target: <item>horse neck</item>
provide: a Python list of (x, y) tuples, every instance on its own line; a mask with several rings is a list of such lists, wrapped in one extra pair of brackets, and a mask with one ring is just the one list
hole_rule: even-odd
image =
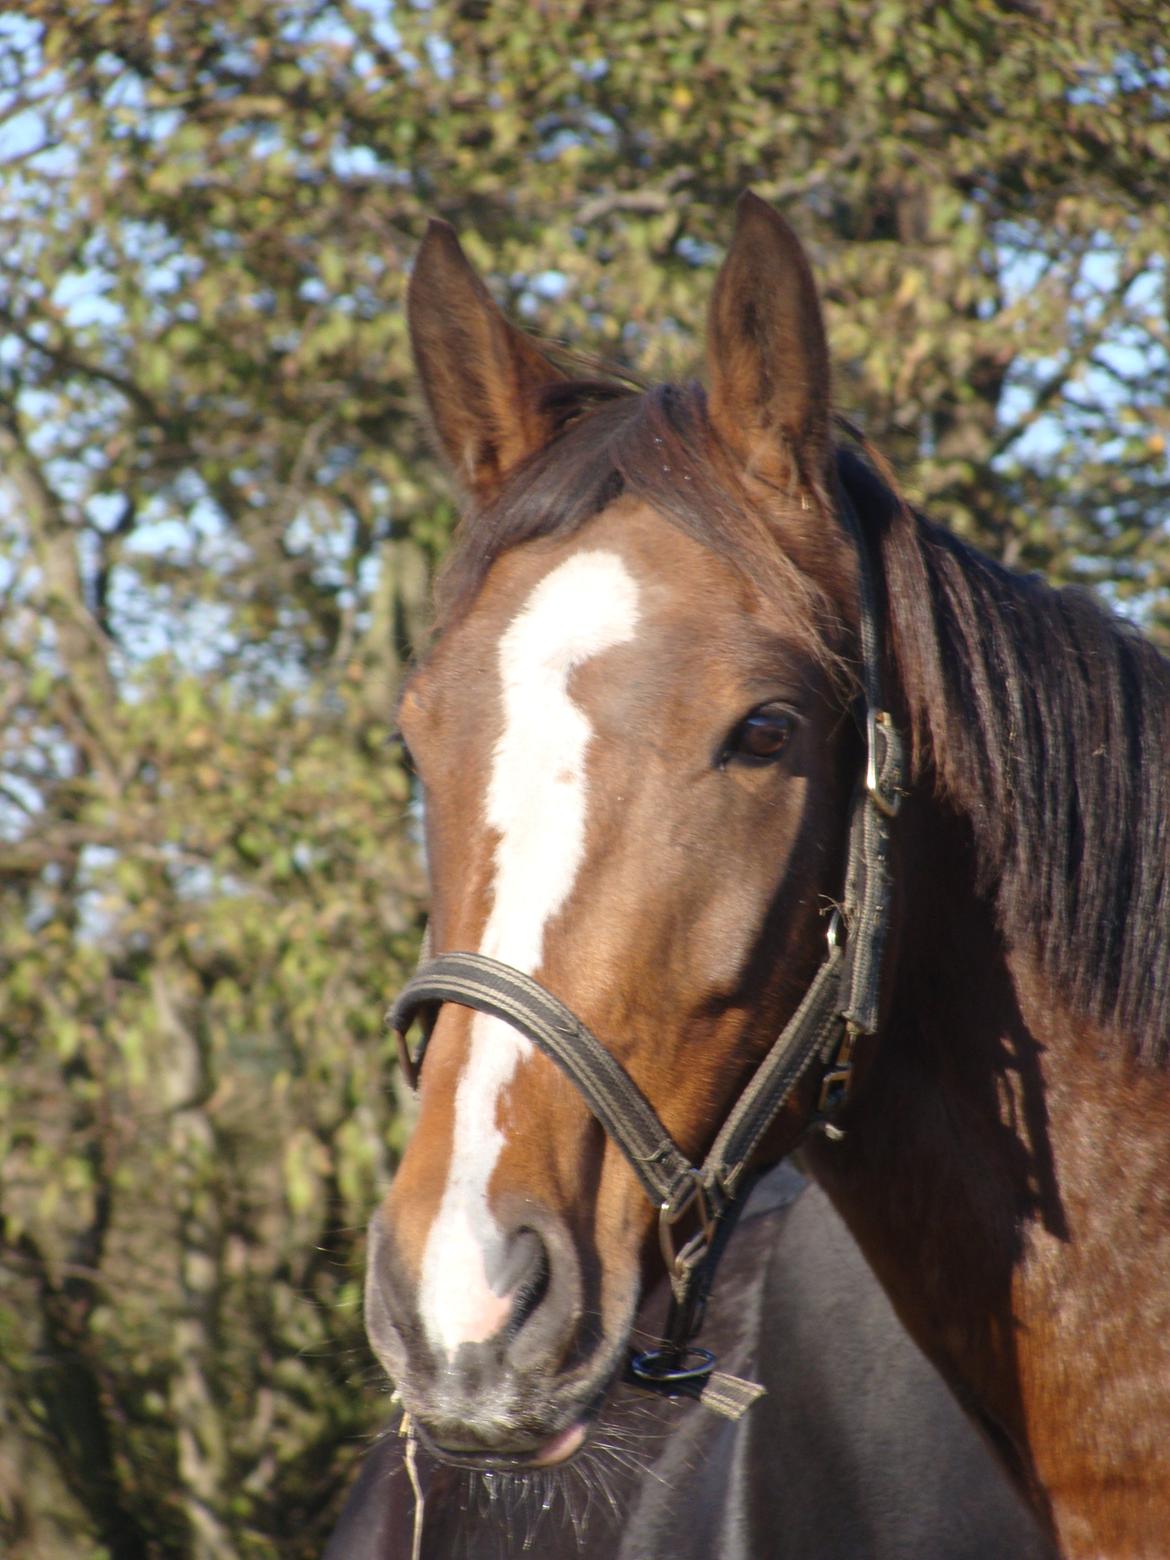
[(1012, 1282), (1021, 1254), (1021, 1232), (1034, 1220), (1060, 1238), (1065, 1232), (1045, 1099), (1045, 1073), (1051, 1062), (1021, 1005), (1016, 969), (998, 934), (993, 906), (977, 888), (969, 829), (960, 818), (915, 801), (906, 806), (901, 836), (914, 842), (899, 864), (899, 931), (890, 958), (888, 1015), (841, 1142), (814, 1137), (808, 1160), (862, 1248), (911, 1334), (995, 1441), (1015, 1477), (1035, 1498), (1037, 1486), (1020, 1395)]
[[(1170, 1491), (1164, 1449), (1134, 1441), (1134, 1414), (1163, 1425), (1170, 1417), (1170, 1300), (1163, 1277), (1170, 1262), (1170, 1137), (1166, 1132), (1168, 1082), (1162, 1069), (1135, 1066), (1124, 1039), (1067, 1010), (1034, 958), (1004, 942), (991, 896), (978, 888), (970, 825), (934, 802), (914, 799), (904, 812), (899, 939), (890, 961), (888, 1015), (841, 1142), (813, 1139), (808, 1158), (877, 1273), (909, 1331), (997, 1445), (1005, 1462), (1071, 1553), (1148, 1554), (1149, 1524), (1123, 1492), (1141, 1487), (1170, 1526)], [(1102, 1319), (1126, 1319), (1118, 1332)]]

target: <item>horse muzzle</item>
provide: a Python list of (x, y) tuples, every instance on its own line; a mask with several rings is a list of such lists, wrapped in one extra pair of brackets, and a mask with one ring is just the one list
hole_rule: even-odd
[(448, 1293), (436, 1296), (433, 1270), (420, 1281), (405, 1265), (385, 1206), (371, 1220), (365, 1302), (366, 1329), (372, 1349), (393, 1380), (403, 1404), (433, 1452), (454, 1461), (505, 1459), (538, 1466), (564, 1460), (585, 1440), (585, 1428), (624, 1360), (624, 1344), (610, 1357), (599, 1335), (596, 1314), (583, 1307), (580, 1263), (567, 1229), (556, 1215), (538, 1210), (526, 1200), (522, 1220), (505, 1227), (484, 1268), (494, 1276), (491, 1285), (460, 1271), (457, 1252), (443, 1278)]

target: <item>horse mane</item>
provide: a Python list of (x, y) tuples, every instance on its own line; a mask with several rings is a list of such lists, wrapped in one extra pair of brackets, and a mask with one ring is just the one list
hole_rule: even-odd
[[(995, 897), (1002, 933), (1010, 944), (1032, 949), (1066, 1005), (1122, 1036), (1140, 1061), (1164, 1065), (1170, 1057), (1170, 664), (1136, 629), (1107, 612), (1085, 592), (1013, 573), (908, 507), (883, 459), (842, 420), (837, 469), (866, 531), (879, 539), (892, 656), (912, 739), (915, 778), (970, 820), (983, 889)], [(732, 463), (714, 437), (699, 384), (651, 387), (598, 376), (555, 382), (544, 393), (560, 432), (509, 476), (499, 494), (464, 520), (437, 588), (438, 631), (470, 602), (497, 556), (526, 541), (567, 536), (623, 494), (643, 499), (795, 612), (825, 664), (841, 674), (841, 627), (826, 595), (777, 547), (774, 527), (744, 498)]]
[(1009, 943), (1035, 950), (1044, 972), (1066, 1004), (1116, 1034), (1142, 1062), (1164, 1066), (1170, 1054), (1170, 663), (1134, 627), (1108, 612), (1082, 589), (1051, 587), (1037, 576), (1016, 575), (907, 506), (874, 451), (863, 445), (864, 460), (846, 449), (839, 454), (840, 473), (864, 522), (879, 532), (892, 651), (910, 725), (916, 781), (929, 784), (971, 822), (983, 888), (995, 895), (1002, 932)]

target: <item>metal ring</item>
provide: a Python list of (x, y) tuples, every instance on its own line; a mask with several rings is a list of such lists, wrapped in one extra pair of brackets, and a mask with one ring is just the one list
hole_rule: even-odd
[(629, 1362), (629, 1372), (640, 1381), (657, 1386), (681, 1385), (704, 1380), (710, 1376), (715, 1368), (716, 1356), (710, 1351), (696, 1346), (678, 1350), (668, 1346), (639, 1352), (633, 1355)]

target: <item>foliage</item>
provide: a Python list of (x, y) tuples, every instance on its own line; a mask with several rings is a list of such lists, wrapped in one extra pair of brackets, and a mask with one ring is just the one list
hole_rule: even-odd
[(397, 675), (425, 620), (426, 583), (453, 514), (415, 418), (400, 293), (427, 214), (452, 219), (505, 306), (536, 329), (659, 378), (694, 371), (706, 297), (736, 191), (748, 183), (786, 209), (810, 245), (823, 286), (843, 408), (860, 418), (931, 511), (1014, 563), (1104, 585), (1155, 631), (1169, 632), (1166, 444), (1169, 62), (1158, 12), (1111, 0), (860, 0), (856, 5), (440, 0), (28, 3), (0, 20), (0, 436), (3, 446), (0, 815), (0, 1539), (13, 1555), (289, 1555), (318, 1552), (348, 1464), (385, 1409), (360, 1336), (361, 1229), (404, 1131), (379, 1013), (414, 949), (421, 892), (407, 779), (388, 743)]

